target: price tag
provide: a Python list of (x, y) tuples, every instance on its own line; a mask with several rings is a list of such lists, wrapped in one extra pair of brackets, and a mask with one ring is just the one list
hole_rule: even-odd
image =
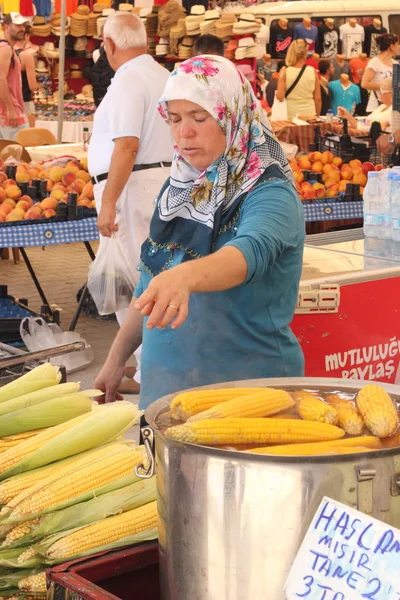
[(400, 600), (400, 531), (354, 509), (325, 497), (318, 508), (294, 562), (285, 585), (286, 600)]

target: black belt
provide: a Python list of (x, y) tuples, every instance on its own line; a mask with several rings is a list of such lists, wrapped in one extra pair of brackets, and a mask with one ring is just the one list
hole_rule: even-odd
[[(140, 171), (144, 170), (157, 168), (164, 167), (170, 168), (172, 164), (171, 162), (158, 162), (156, 163), (140, 165), (134, 165), (132, 172)], [(103, 181), (108, 178), (108, 173), (104, 173), (97, 176), (92, 176), (91, 180), (94, 185)]]

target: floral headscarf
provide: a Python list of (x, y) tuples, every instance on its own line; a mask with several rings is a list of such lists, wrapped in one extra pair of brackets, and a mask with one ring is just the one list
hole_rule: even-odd
[(149, 256), (155, 257), (158, 248), (168, 248), (179, 247), (187, 252), (187, 258), (203, 256), (211, 252), (214, 238), (225, 216), (236, 208), (244, 194), (251, 190), (268, 167), (274, 164), (280, 168), (284, 177), (293, 183), (293, 176), (283, 151), (272, 131), (263, 110), (259, 107), (250, 83), (230, 61), (222, 57), (207, 55), (185, 61), (171, 74), (158, 108), (162, 117), (168, 121), (168, 100), (188, 100), (199, 105), (214, 117), (224, 131), (226, 138), (226, 148), (224, 154), (203, 172), (198, 171), (185, 160), (176, 146), (169, 184), (162, 190), (151, 226), (150, 237), (142, 251), (142, 260), (153, 273), (159, 272), (161, 264), (158, 257), (149, 264)]

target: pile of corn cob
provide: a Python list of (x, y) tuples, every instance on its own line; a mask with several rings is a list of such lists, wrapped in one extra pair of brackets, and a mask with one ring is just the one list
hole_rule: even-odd
[(79, 383), (60, 384), (58, 369), (47, 363), (0, 389), (0, 598), (39, 600), (46, 597), (46, 569), (50, 565), (151, 539), (157, 538), (157, 516), (155, 479), (140, 480), (135, 474), (135, 467), (146, 462), (142, 448), (123, 438), (123, 434), (138, 421), (140, 414), (137, 407), (126, 401), (100, 406), (91, 400), (99, 393), (95, 390), (79, 391)]
[(305, 455), (344, 454), (374, 450), (400, 445), (398, 406), (380, 385), (368, 384), (359, 391), (357, 395), (350, 397), (340, 393), (324, 394), (300, 389), (290, 393), (283, 390), (268, 388), (234, 388), (211, 390), (188, 391), (177, 395), (171, 403), (171, 416), (175, 419), (186, 423), (167, 428), (165, 434), (177, 441), (262, 454), (296, 456)]

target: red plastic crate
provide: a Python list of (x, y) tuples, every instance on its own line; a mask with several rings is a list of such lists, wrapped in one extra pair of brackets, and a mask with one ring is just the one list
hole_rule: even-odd
[(146, 543), (109, 553), (103, 553), (66, 563), (50, 568), (47, 572), (47, 579), (49, 588), (48, 597), (54, 600), (130, 600), (160, 600), (158, 565), (158, 542), (147, 542)]

